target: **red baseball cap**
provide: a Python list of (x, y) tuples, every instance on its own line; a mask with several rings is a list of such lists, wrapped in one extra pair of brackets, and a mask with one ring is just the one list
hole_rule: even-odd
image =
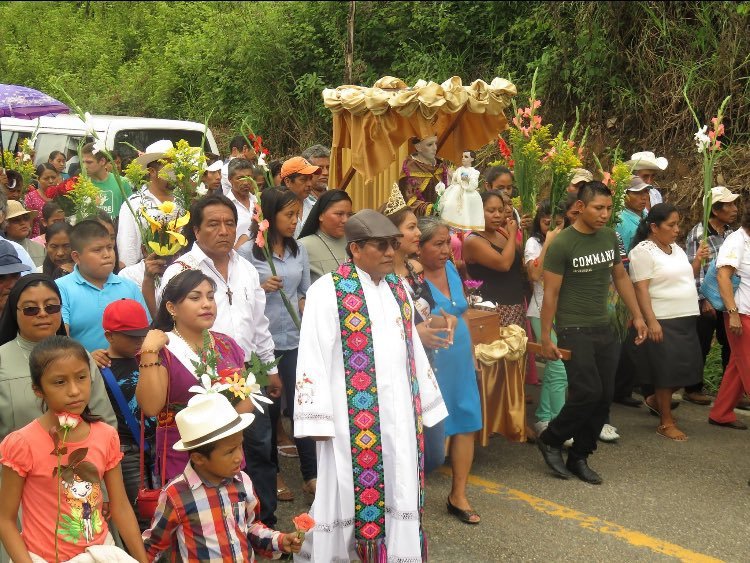
[(105, 309), (103, 315), (102, 326), (105, 331), (116, 332), (131, 336), (145, 336), (150, 329), (146, 312), (142, 305), (135, 300), (122, 298), (109, 304)]
[(299, 156), (295, 156), (285, 161), (282, 165), (280, 173), (280, 178), (283, 179), (292, 174), (297, 173), (306, 175), (319, 174), (321, 173), (321, 168), (312, 164), (304, 158)]

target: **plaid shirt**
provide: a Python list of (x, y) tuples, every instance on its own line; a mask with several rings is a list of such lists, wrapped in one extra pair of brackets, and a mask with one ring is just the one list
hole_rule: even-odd
[(257, 519), (260, 507), (254, 495), (250, 478), (243, 471), (215, 486), (204, 482), (188, 462), (183, 473), (173, 479), (161, 493), (155, 515), (150, 528), (143, 533), (144, 543), (150, 559), (154, 560), (159, 554), (172, 548), (172, 561), (199, 561), (207, 563), (255, 561), (253, 549), (262, 557), (269, 558), (279, 555), (283, 534), (268, 528)]
[[(695, 279), (697, 289), (699, 290), (708, 269), (709, 262), (717, 256), (719, 249), (728, 235), (734, 231), (727, 225), (725, 227), (724, 235), (719, 234), (709, 223), (709, 231), (707, 239), (709, 255)], [(701, 222), (692, 229), (687, 236), (686, 243), (686, 253), (690, 263), (694, 260), (703, 237), (703, 226)], [(703, 299), (700, 293), (698, 298)]]

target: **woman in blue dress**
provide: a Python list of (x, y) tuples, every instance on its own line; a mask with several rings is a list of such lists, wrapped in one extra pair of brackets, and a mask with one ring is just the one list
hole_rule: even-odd
[(448, 226), (437, 217), (428, 216), (419, 218), (420, 242), (420, 261), (434, 301), (433, 322), (438, 322), (441, 309), (458, 319), (453, 336), (452, 343), (435, 351), (434, 362), (435, 372), (449, 415), (445, 421), (445, 434), (451, 437), (450, 456), (453, 476), (451, 491), (447, 500), (448, 511), (467, 524), (479, 524), (479, 515), (472, 509), (466, 496), (466, 486), (474, 455), (474, 433), (482, 427), (480, 402), (471, 337), (463, 315), (469, 307), (463, 292), (461, 277), (450, 259), (450, 235)]

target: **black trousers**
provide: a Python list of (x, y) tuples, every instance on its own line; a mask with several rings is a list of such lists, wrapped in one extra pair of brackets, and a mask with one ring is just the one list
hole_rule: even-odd
[[(294, 416), (296, 381), (296, 369), (298, 353), (298, 348), (289, 350), (275, 350), (276, 358), (281, 357), (278, 368), (286, 400), (287, 414), (292, 421), (292, 437), (297, 448), (302, 476), (305, 482), (317, 477), (316, 443), (312, 438), (294, 439)], [(277, 438), (277, 424), (281, 416), (281, 398), (274, 400), (273, 404), (269, 406), (272, 429), (272, 458), (276, 465), (278, 473), (279, 468), (278, 461)]]
[[(713, 339), (715, 333), (717, 340), (721, 347), (721, 352), (723, 371), (725, 371), (729, 361), (731, 349), (727, 337), (724, 322), (724, 313), (716, 310), (716, 316), (706, 315), (701, 314), (697, 318), (696, 325), (700, 344), (704, 362), (710, 351)], [(702, 392), (703, 386), (702, 381), (701, 383), (684, 388), (686, 392)]]
[(572, 358), (564, 362), (568, 379), (568, 399), (557, 417), (553, 419), (540, 437), (548, 445), (559, 447), (569, 438), (574, 438), (574, 443), (569, 455), (575, 458), (585, 458), (595, 451), (597, 446), (597, 439), (608, 416), (613, 394), (615, 372), (617, 367), (620, 345), (609, 326), (594, 327), (565, 327), (557, 329), (558, 346), (572, 350)]
[(637, 368), (632, 357), (632, 351), (635, 346), (634, 342), (633, 333), (629, 330), (625, 341), (621, 343), (620, 354), (616, 372), (613, 396), (614, 401), (627, 397), (631, 397), (635, 382)]
[(255, 416), (253, 423), (243, 431), (243, 447), (246, 465), (245, 471), (251, 479), (256, 496), (260, 504), (260, 513), (259, 518), (267, 527), (274, 528), (277, 520), (275, 513), (277, 507), (276, 484), (276, 466), (271, 457), (271, 425), (268, 404), (262, 402), (263, 413), (257, 407), (252, 411)]

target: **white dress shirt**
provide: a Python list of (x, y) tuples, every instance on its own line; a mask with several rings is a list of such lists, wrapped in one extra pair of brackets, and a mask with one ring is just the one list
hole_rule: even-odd
[(312, 201), (311, 202), (309, 196), (302, 201), (302, 214), (299, 220), (295, 229), (294, 236), (295, 240), (298, 237), (311, 210), (315, 202)]
[[(157, 304), (161, 301), (163, 290), (171, 279), (186, 269), (199, 269), (216, 283), (215, 301), (217, 306), (217, 316), (212, 329), (231, 337), (244, 349), (246, 362), (250, 360), (252, 352), (256, 352), (263, 362), (268, 363), (274, 361), (274, 343), (269, 330), (269, 322), (265, 315), (266, 295), (260, 284), (258, 272), (251, 263), (232, 250), (230, 256), (227, 281), (219, 272), (211, 260), (195, 242), (191, 249), (166, 269), (157, 292)], [(276, 367), (268, 373), (277, 373)]]
[(250, 200), (248, 208), (238, 200), (231, 188), (230, 190), (226, 195), (235, 205), (238, 215), (236, 230), (236, 236), (235, 243), (243, 233), (249, 235), (249, 231), (252, 221), (255, 204), (257, 200), (254, 194), (249, 195)]

